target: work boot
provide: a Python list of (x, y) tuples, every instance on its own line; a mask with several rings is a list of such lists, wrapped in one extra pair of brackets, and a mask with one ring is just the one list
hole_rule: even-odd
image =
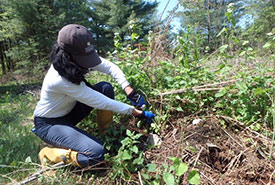
[(70, 163), (74, 166), (76, 166), (81, 167), (78, 162), (77, 159), (78, 152), (74, 151), (70, 150), (72, 149), (53, 148), (48, 147), (44, 147), (39, 153), (39, 158), (42, 166), (45, 166), (46, 164), (46, 160), (48, 160), (53, 163), (58, 163), (63, 161), (65, 164), (69, 164)]
[(107, 130), (110, 126), (110, 125), (113, 121), (113, 112), (107, 110), (103, 110), (99, 109), (98, 111), (97, 109), (97, 119), (99, 130), (99, 131), (103, 133), (103, 135), (105, 135), (107, 131)]

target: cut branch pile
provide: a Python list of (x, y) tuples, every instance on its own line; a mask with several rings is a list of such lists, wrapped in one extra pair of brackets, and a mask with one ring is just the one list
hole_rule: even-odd
[[(164, 135), (161, 146), (145, 152), (145, 156), (150, 162), (161, 165), (165, 163), (172, 165), (172, 161), (168, 159), (171, 156), (179, 157), (181, 160), (189, 165), (189, 169), (193, 168), (198, 170), (201, 176), (201, 184), (274, 184), (274, 177), (272, 177), (275, 171), (275, 161), (268, 159), (268, 154), (272, 141), (268, 138), (262, 136), (242, 127), (242, 125), (238, 126), (239, 131), (237, 132), (233, 131), (234, 128), (223, 128), (220, 123), (221, 119), (215, 116), (209, 116), (207, 120), (195, 125), (191, 123), (193, 118), (190, 118), (190, 124), (187, 123), (182, 119), (173, 120), (169, 121), (176, 125), (173, 130), (167, 130), (160, 135)], [(185, 175), (181, 183), (184, 184), (187, 182), (187, 175)]]

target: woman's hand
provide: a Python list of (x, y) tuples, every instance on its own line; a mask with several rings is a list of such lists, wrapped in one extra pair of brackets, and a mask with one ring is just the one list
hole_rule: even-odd
[(128, 100), (130, 101), (132, 105), (138, 107), (138, 108), (143, 110), (145, 108), (146, 104), (146, 103), (142, 95), (134, 90), (131, 86), (128, 86), (124, 89), (127, 95)]
[(148, 111), (138, 110), (139, 109), (134, 109), (133, 111), (133, 115), (135, 115), (135, 116), (145, 120), (147, 124), (151, 124), (152, 123), (152, 119), (156, 117), (156, 115)]

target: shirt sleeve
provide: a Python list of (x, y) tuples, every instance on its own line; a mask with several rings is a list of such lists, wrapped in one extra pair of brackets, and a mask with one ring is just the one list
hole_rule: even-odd
[(110, 75), (119, 83), (122, 88), (123, 89), (128, 86), (130, 85), (126, 78), (125, 77), (124, 73), (121, 70), (117, 65), (109, 61), (108, 60), (101, 57), (100, 58), (102, 62), (91, 69), (93, 69), (97, 71), (102, 72), (106, 74)]
[(61, 85), (56, 86), (57, 90), (67, 95), (68, 96), (72, 97), (78, 101), (92, 107), (99, 109), (107, 110), (118, 113), (131, 115), (134, 107), (129, 105), (112, 99), (86, 86), (84, 82), (82, 82), (78, 85), (72, 83), (68, 81), (68, 82), (64, 83)]

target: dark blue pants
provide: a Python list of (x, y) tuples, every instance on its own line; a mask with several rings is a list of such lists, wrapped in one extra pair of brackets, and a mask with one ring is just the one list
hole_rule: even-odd
[[(74, 126), (78, 123), (90, 113), (93, 108), (79, 102), (78, 101), (72, 111), (63, 117), (54, 118), (34, 117), (35, 129), (32, 129), (34, 133), (47, 143), (56, 147), (71, 149), (78, 152), (78, 163), (83, 167), (89, 166), (101, 161), (104, 160), (104, 155), (106, 151), (103, 147), (103, 142), (92, 136), (88, 133)], [(100, 82), (93, 86), (87, 84), (88, 86), (109, 97), (110, 98), (114, 99), (114, 93), (112, 85), (106, 82)]]

